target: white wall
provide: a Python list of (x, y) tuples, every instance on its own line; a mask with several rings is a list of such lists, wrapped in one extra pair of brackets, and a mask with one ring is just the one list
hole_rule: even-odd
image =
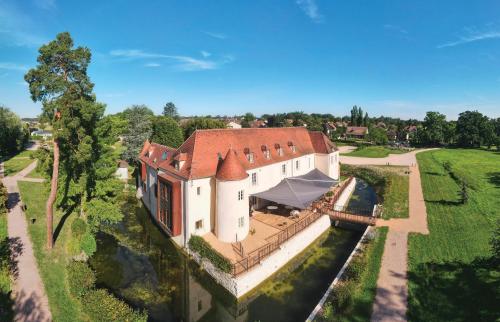
[[(187, 209), (188, 225), (188, 237), (192, 234), (197, 235), (203, 235), (211, 231), (215, 223), (212, 223), (211, 217), (212, 209), (212, 197), (214, 196), (213, 185), (214, 178), (201, 178), (203, 179), (191, 180), (187, 183), (186, 197), (190, 203)], [(195, 222), (202, 219), (203, 223), (203, 227), (200, 229), (196, 229)], [(197, 194), (197, 188), (200, 187), (200, 195)]]
[(155, 195), (155, 191), (156, 187), (155, 185), (157, 181), (157, 172), (154, 168), (147, 166), (147, 188), (148, 206), (150, 211), (154, 218), (156, 218), (157, 212), (157, 199)]
[(339, 151), (336, 151), (329, 154), (328, 157), (329, 164), (328, 169), (329, 169), (328, 176), (329, 176), (337, 181), (340, 177), (340, 171), (339, 160), (340, 154), (339, 156)]
[[(249, 194), (248, 189), (246, 189), (249, 178), (238, 181), (221, 181), (217, 180), (216, 209), (216, 222), (215, 229), (217, 238), (224, 242), (234, 242), (243, 240), (248, 235), (249, 229)], [(239, 200), (238, 195), (238, 191), (243, 191), (243, 196), (242, 200)], [(241, 226), (239, 222), (240, 218), (244, 221)]]

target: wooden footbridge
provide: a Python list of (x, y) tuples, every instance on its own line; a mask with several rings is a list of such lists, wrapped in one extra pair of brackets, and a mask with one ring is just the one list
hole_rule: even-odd
[(323, 210), (323, 213), (329, 215), (332, 220), (336, 221), (340, 221), (352, 223), (369, 225), (374, 226), (376, 223), (376, 218), (370, 215), (365, 215), (349, 213), (344, 212), (330, 209), (331, 210), (325, 209), (327, 210)]

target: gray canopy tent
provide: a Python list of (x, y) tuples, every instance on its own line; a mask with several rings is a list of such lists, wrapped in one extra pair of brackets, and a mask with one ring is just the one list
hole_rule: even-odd
[(331, 186), (339, 182), (327, 176), (317, 169), (315, 169), (304, 175), (294, 177), (286, 178), (273, 188), (259, 193), (253, 194), (252, 196), (301, 209), (305, 209), (329, 190)]

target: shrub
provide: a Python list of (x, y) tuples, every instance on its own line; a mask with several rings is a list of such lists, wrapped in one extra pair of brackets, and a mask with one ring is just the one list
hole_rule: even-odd
[(0, 180), (0, 215), (3, 215), (7, 213), (7, 207), (8, 197), (8, 193), (6, 188)]
[(90, 257), (91, 256), (95, 253), (97, 247), (95, 238), (91, 233), (87, 232), (82, 237), (80, 242), (80, 246), (81, 250), (85, 252), (86, 255)]
[(334, 312), (332, 304), (329, 301), (324, 307), (321, 316), (321, 321), (332, 321), (334, 318)]
[(334, 290), (334, 295), (332, 303), (334, 307), (334, 310), (344, 311), (351, 303), (352, 301), (352, 296), (354, 289), (354, 284), (350, 281), (346, 281), (338, 284), (337, 285)]
[(87, 229), (87, 225), (85, 221), (83, 220), (84, 219), (78, 218), (74, 220), (71, 226), (71, 230), (74, 236), (74, 237), (78, 238), (82, 237), (85, 233)]
[(72, 295), (76, 297), (81, 297), (93, 288), (96, 280), (95, 275), (91, 268), (90, 268), (86, 262), (72, 261), (68, 264), (67, 269), (69, 288)]
[(228, 273), (231, 272), (232, 266), (229, 260), (219, 253), (214, 249), (201, 237), (193, 235), (190, 239), (188, 243), (191, 250), (199, 254), (203, 258), (208, 259), (216, 267), (224, 272)]
[(82, 300), (82, 304), (85, 311), (92, 321), (109, 322), (119, 321), (128, 322), (147, 322), (147, 313), (133, 310), (130, 306), (115, 297), (103, 289), (98, 289), (96, 290), (91, 290), (83, 295)]

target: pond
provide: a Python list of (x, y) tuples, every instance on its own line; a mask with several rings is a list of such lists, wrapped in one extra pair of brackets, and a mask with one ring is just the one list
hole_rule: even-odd
[(189, 260), (153, 222), (142, 204), (131, 200), (124, 211), (124, 220), (119, 224), (99, 234), (97, 251), (90, 261), (92, 267), (96, 270), (98, 286), (106, 288), (135, 308), (148, 310), (150, 321), (301, 321), (306, 319), (355, 246), (361, 235), (361, 231), (336, 228), (331, 228), (306, 254), (301, 256), (304, 260), (292, 263), (270, 280), (267, 281), (252, 294), (237, 302), (234, 298)]

